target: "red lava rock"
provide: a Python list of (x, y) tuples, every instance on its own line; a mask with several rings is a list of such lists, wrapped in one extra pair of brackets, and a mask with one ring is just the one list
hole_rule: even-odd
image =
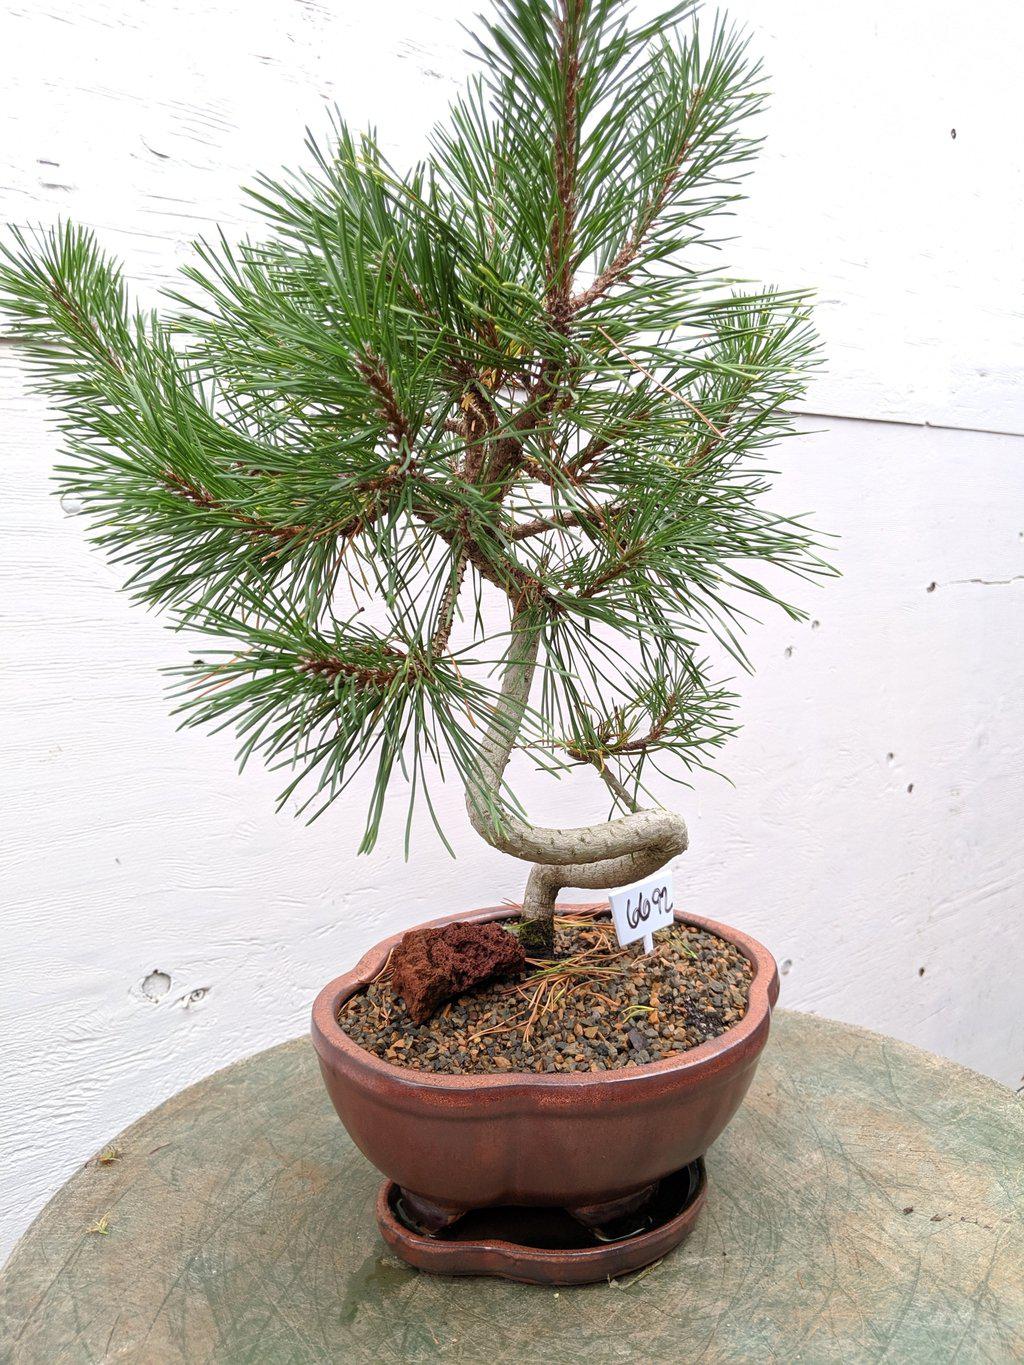
[(496, 976), (519, 976), (526, 970), (526, 958), (516, 937), (494, 922), (477, 924), (457, 922), (440, 927), (419, 929), (408, 932), (392, 954), (393, 990), (402, 997), (412, 1019), (419, 1025), (429, 1019), (442, 1002)]

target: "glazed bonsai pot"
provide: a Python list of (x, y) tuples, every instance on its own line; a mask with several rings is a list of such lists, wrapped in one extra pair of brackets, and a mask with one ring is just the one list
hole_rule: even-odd
[[(377, 976), (402, 933), (380, 942), (352, 970), (324, 987), (313, 1007), (312, 1036), (331, 1101), (349, 1134), (370, 1162), (419, 1204), (455, 1212), (501, 1205), (540, 1206), (580, 1209), (622, 1201), (700, 1158), (733, 1118), (750, 1084), (767, 1037), (780, 985), (774, 960), (762, 944), (728, 927), (700, 917), (677, 915), (677, 919), (720, 936), (740, 949), (754, 967), (747, 1010), (742, 1020), (720, 1036), (686, 1052), (644, 1065), (630, 1065), (608, 1072), (445, 1075), (397, 1067), (371, 1054), (352, 1041), (337, 1022), (341, 1004)], [(517, 910), (504, 905), (446, 917), (431, 923), (497, 920), (516, 916)], [(559, 910), (598, 909), (602, 906), (571, 906)]]

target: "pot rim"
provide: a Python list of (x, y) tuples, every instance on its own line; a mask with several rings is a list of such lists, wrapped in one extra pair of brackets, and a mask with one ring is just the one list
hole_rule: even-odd
[[(551, 1088), (562, 1091), (578, 1091), (611, 1084), (634, 1083), (643, 1078), (715, 1069), (735, 1052), (748, 1048), (754, 1036), (766, 1026), (779, 993), (779, 977), (774, 957), (760, 942), (732, 927), (704, 917), (676, 911), (675, 920), (712, 933), (740, 949), (754, 967), (745, 1016), (720, 1035), (686, 1051), (649, 1063), (630, 1063), (612, 1070), (562, 1073), (536, 1072), (483, 1073), (460, 1075), (431, 1072), (398, 1066), (376, 1056), (350, 1038), (338, 1021), (338, 1010), (345, 1000), (372, 981), (386, 963), (388, 955), (409, 930), (402, 930), (372, 946), (349, 971), (329, 982), (317, 996), (312, 1009), (312, 1039), (321, 1060), (328, 1062), (332, 1053), (341, 1052), (354, 1064), (387, 1084), (434, 1090), (470, 1091)], [(459, 921), (478, 922), (511, 918), (521, 913), (521, 906), (504, 904), (442, 916), (410, 928), (436, 927)], [(556, 913), (608, 910), (608, 901), (557, 904)]]

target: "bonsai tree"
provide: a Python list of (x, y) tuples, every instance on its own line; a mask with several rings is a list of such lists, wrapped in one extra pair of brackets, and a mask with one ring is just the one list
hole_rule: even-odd
[[(58, 404), (67, 455), (59, 485), (91, 519), (94, 541), (125, 568), (130, 593), (219, 643), (181, 671), (178, 699), (186, 724), (236, 725), (242, 763), (255, 752), (292, 771), (282, 802), (304, 784), (300, 808), (318, 815), (367, 764), (374, 775), (361, 851), (373, 846), (393, 778), (430, 804), (429, 776), (455, 774), (465, 787), (471, 825), (491, 845), (531, 865), (523, 900), (526, 943), (550, 952), (554, 901), (562, 886), (610, 888), (652, 873), (687, 847), (685, 822), (646, 794), (649, 771), (685, 778), (731, 734), (731, 695), (712, 679), (707, 652), (742, 663), (743, 601), (781, 603), (757, 565), (811, 575), (825, 571), (806, 526), (767, 510), (761, 452), (784, 433), (815, 349), (803, 296), (730, 282), (714, 272), (715, 226), (731, 208), (756, 145), (746, 127), (763, 100), (759, 71), (727, 24), (697, 25), (689, 2), (639, 23), (619, 0), (498, 0), (476, 43), (482, 69), (433, 136), (429, 157), (408, 174), (392, 169), (371, 133), (356, 135), (337, 119), (326, 149), (310, 138), (307, 170), (259, 181), (249, 195), (267, 223), (261, 241), (201, 241), (163, 317), (132, 308), (118, 267), (79, 226), (13, 235), (0, 268), (0, 294), (41, 388)], [(590, 764), (611, 794), (607, 822), (552, 828), (532, 824), (506, 781), (515, 749), (555, 776)]]

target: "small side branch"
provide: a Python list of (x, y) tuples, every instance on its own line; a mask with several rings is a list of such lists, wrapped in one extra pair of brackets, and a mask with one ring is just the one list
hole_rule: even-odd
[(298, 667), (303, 673), (333, 679), (341, 677), (353, 680), (357, 685), (374, 690), (386, 690), (396, 678), (400, 669), (406, 665), (407, 660), (393, 651), (388, 651), (394, 655), (395, 661), (393, 665), (369, 665), (359, 664), (333, 656), (311, 656), (300, 660)]
[(617, 283), (628, 281), (630, 272), (652, 228), (660, 215), (679, 176), (680, 170), (688, 149), (688, 144), (684, 138), (674, 153), (656, 194), (640, 216), (630, 236), (613, 259), (588, 288), (573, 296), (568, 303), (573, 315), (600, 301)]
[[(369, 503), (365, 510), (325, 526), (317, 527), (304, 523), (278, 524), (266, 518), (252, 515), (216, 497), (199, 484), (168, 469), (163, 472), (163, 482), (169, 490), (193, 507), (228, 519), (255, 541), (271, 541), (280, 549), (289, 544), (312, 544), (327, 538), (343, 539), (356, 535), (380, 515), (380, 508)], [(389, 473), (358, 485), (359, 493), (382, 494), (401, 483), (401, 474)]]
[(582, 0), (558, 0), (557, 32), (558, 38), (558, 65), (561, 84), (562, 106), (554, 137), (555, 215), (549, 242), (547, 267), (548, 287), (548, 310), (558, 330), (567, 329), (572, 279), (572, 251), (576, 226), (579, 141), (578, 104), (580, 65), (579, 47)]
[(454, 623), (455, 614), (468, 562), (468, 554), (464, 548), (457, 554), (448, 579), (443, 590), (439, 606), (437, 624), (431, 639), (430, 650), (433, 655), (441, 654), (446, 650)]
[(585, 518), (578, 511), (568, 510), (563, 512), (556, 512), (548, 516), (537, 517), (529, 521), (516, 524), (509, 532), (510, 540), (521, 541), (552, 530), (578, 528)]
[(396, 451), (412, 449), (412, 430), (399, 405), (387, 368), (377, 357), (370, 356), (357, 362), (356, 368), (378, 400), (379, 410), (388, 430), (389, 435)]

